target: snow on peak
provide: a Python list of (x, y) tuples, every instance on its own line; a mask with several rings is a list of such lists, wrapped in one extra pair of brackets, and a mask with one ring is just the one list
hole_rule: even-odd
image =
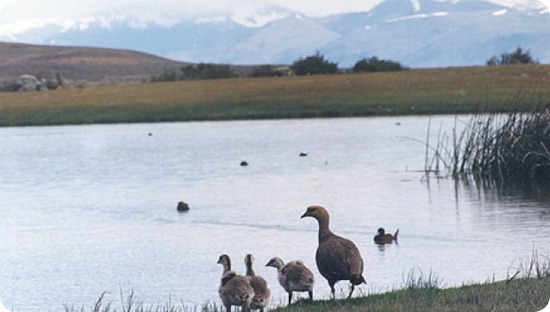
[(248, 10), (236, 10), (231, 13), (231, 19), (235, 22), (244, 26), (252, 28), (257, 28), (262, 27), (269, 23), (288, 17), (291, 13), (289, 11), (277, 6), (266, 6), (268, 7), (255, 8)]
[(416, 12), (420, 11), (421, 7), (419, 0), (411, 0), (411, 2), (413, 6), (414, 12)]
[(499, 10), (492, 13), (494, 14), (491, 15), (496, 16), (502, 16), (507, 14), (508, 12), (508, 10), (506, 9), (501, 9), (503, 10)]
[(387, 20), (388, 23), (399, 22), (399, 21), (408, 20), (425, 18), (436, 17), (440, 17), (447, 16), (448, 14), (448, 12), (433, 12), (435, 13), (427, 14), (417, 14), (406, 16), (395, 18)]

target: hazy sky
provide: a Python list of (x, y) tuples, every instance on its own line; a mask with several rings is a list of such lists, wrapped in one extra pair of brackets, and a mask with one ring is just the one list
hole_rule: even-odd
[[(106, 13), (135, 16), (142, 21), (153, 21), (166, 24), (178, 21), (185, 17), (200, 15), (206, 13), (231, 13), (246, 16), (264, 7), (275, 5), (303, 13), (310, 16), (320, 16), (345, 12), (367, 11), (383, 0), (167, 0), (163, 1), (153, 0), (19, 0), (0, 0), (0, 27), (3, 32), (11, 28), (32, 28), (32, 25), (52, 23), (65, 23), (69, 24), (73, 21), (86, 19), (97, 13)], [(536, 0), (489, 0), (500, 3), (519, 3), (536, 2)], [(550, 0), (541, 0), (549, 4)], [(404, 2), (417, 0), (401, 0)]]
[(167, 0), (163, 1), (153, 0), (50, 0), (0, 0), (0, 18), (2, 22), (17, 20), (31, 20), (39, 18), (43, 19), (61, 15), (78, 18), (100, 11), (105, 11), (121, 9), (145, 12), (162, 15), (194, 15), (198, 13), (217, 11), (223, 12), (248, 11), (264, 6), (277, 5), (311, 15), (326, 15), (335, 13), (367, 10), (381, 1), (381, 0), (288, 0)]

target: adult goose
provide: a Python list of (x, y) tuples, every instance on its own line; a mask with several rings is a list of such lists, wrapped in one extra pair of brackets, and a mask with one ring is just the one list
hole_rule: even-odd
[(270, 299), (271, 295), (270, 289), (268, 288), (266, 280), (262, 277), (256, 274), (252, 267), (254, 259), (253, 254), (247, 254), (245, 257), (246, 273), (246, 277), (248, 280), (254, 291), (254, 296), (251, 301), (250, 308), (252, 310), (259, 310), (263, 312), (266, 306)]
[(292, 300), (292, 295), (294, 291), (303, 292), (307, 291), (311, 302), (313, 299), (313, 295), (314, 277), (312, 272), (306, 267), (302, 261), (292, 261), (286, 264), (284, 264), (283, 260), (277, 257), (273, 257), (265, 266), (275, 267), (278, 272), (278, 281), (288, 294), (288, 304), (290, 304)]
[(300, 218), (309, 217), (314, 217), (318, 222), (319, 227), (318, 236), (319, 244), (316, 253), (316, 263), (320, 273), (327, 280), (331, 290), (332, 298), (335, 298), (335, 291), (334, 286), (338, 281), (345, 280), (350, 280), (351, 287), (348, 298), (352, 296), (355, 286), (366, 282), (363, 276), (363, 260), (357, 247), (352, 241), (334, 234), (329, 227), (329, 215), (327, 210), (323, 206), (314, 205), (307, 208), (306, 212)]
[(386, 244), (391, 244), (394, 240), (397, 244), (397, 237), (399, 232), (398, 228), (395, 233), (393, 235), (389, 233), (385, 233), (385, 232), (384, 228), (379, 228), (376, 235), (374, 237), (374, 242), (381, 245)]
[(248, 279), (244, 276), (238, 274), (231, 270), (231, 261), (229, 256), (223, 253), (219, 258), (217, 263), (223, 265), (223, 271), (221, 279), (221, 283), (218, 290), (222, 302), (225, 307), (227, 312), (231, 312), (231, 306), (241, 306), (243, 312), (249, 311), (252, 300), (254, 296), (254, 291)]

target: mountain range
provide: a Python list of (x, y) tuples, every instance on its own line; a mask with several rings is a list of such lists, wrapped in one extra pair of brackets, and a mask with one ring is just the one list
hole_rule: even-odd
[(265, 8), (253, 15), (237, 18), (233, 15), (200, 16), (166, 25), (149, 21), (141, 21), (129, 15), (105, 15), (74, 23), (70, 26), (53, 23), (26, 30), (20, 33), (0, 36), (0, 40), (68, 46), (88, 46), (135, 50), (183, 62), (207, 62), (248, 65), (257, 64), (290, 64), (296, 60), (318, 52), (341, 67), (349, 67), (362, 58), (374, 56), (395, 61), (412, 68), (482, 65), (492, 56), (511, 51), (518, 47), (529, 49), (533, 57), (543, 63), (550, 63), (550, 12), (542, 3), (534, 0), (512, 1), (507, 5), (485, 0), (384, 0), (367, 12), (345, 13), (321, 17), (311, 17), (276, 6)]

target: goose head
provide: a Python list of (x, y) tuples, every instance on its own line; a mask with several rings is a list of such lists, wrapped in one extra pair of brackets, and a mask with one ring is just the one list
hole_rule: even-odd
[(306, 211), (301, 217), (301, 218), (308, 217), (312, 217), (318, 220), (319, 221), (323, 220), (327, 220), (329, 219), (329, 215), (327, 210), (323, 207), (318, 205), (313, 205), (308, 207)]

